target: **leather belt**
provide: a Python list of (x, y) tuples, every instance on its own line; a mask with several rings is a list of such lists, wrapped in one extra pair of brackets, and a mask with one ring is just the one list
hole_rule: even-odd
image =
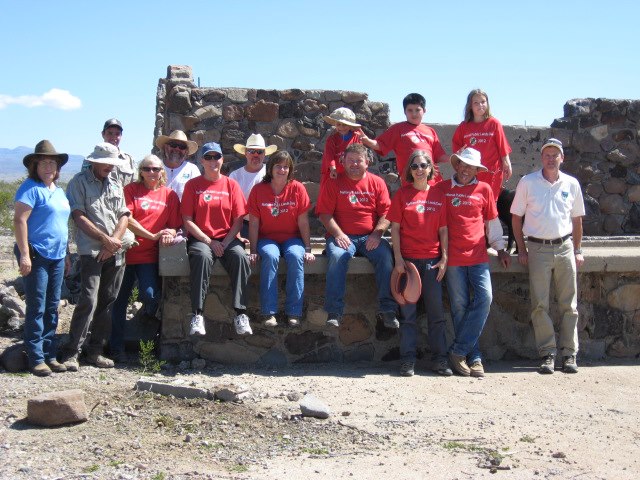
[(529, 236), (527, 237), (528, 241), (530, 241), (547, 245), (559, 245), (565, 242), (571, 235), (572, 234), (568, 234), (564, 236), (559, 238), (553, 239), (542, 239), (535, 237)]

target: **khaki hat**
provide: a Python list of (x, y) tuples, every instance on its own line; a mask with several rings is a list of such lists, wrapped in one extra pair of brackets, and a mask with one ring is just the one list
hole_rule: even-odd
[(267, 148), (265, 145), (265, 140), (261, 134), (251, 134), (247, 141), (246, 140), (246, 145), (238, 144), (234, 144), (233, 148), (237, 152), (244, 155), (247, 149), (261, 149), (265, 151), (265, 155), (270, 155), (274, 153), (277, 149), (277, 145), (269, 145)]
[(466, 164), (484, 171), (488, 171), (488, 168), (481, 164), (481, 155), (479, 151), (475, 149), (471, 148), (465, 148), (462, 152), (451, 154), (450, 161), (454, 169), (460, 161)]
[(24, 166), (28, 168), (31, 161), (41, 156), (49, 156), (56, 157), (61, 167), (68, 162), (68, 154), (62, 153), (58, 153), (53, 146), (50, 141), (43, 139), (35, 146), (34, 153), (28, 154), (23, 158), (23, 162)]
[(104, 142), (96, 145), (93, 152), (88, 157), (87, 155), (86, 160), (92, 163), (113, 165), (119, 167), (125, 165), (125, 160), (119, 157), (120, 153), (119, 148), (109, 143)]
[(405, 261), (405, 273), (399, 274), (395, 268), (392, 272), (390, 283), (391, 288), (391, 292), (394, 298), (399, 305), (414, 304), (419, 300), (422, 291), (422, 287), (420, 275), (414, 264), (408, 261)]
[(356, 128), (360, 128), (362, 126), (356, 122), (356, 117), (353, 111), (348, 108), (344, 107), (340, 107), (332, 112), (330, 115), (323, 117), (323, 120), (333, 126), (335, 126), (338, 124), (343, 124), (352, 127)]
[(179, 130), (173, 130), (169, 136), (163, 135), (158, 136), (155, 142), (155, 145), (162, 150), (164, 149), (164, 145), (173, 141), (183, 142), (187, 145), (188, 151), (188, 156), (193, 155), (198, 149), (198, 144), (194, 141), (189, 140), (184, 132)]
[(541, 149), (541, 153), (543, 152), (545, 148), (550, 147), (554, 147), (558, 149), (559, 149), (560, 153), (564, 154), (563, 150), (563, 146), (561, 141), (555, 138), (549, 138), (544, 144)]

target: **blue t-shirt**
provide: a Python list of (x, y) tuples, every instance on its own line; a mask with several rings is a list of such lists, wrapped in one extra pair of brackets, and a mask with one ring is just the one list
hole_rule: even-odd
[(70, 206), (63, 189), (56, 186), (55, 190), (50, 190), (42, 183), (28, 177), (16, 192), (15, 201), (23, 203), (32, 208), (31, 214), (27, 220), (28, 240), (38, 254), (48, 259), (53, 260), (64, 258), (66, 254), (68, 235), (68, 220), (70, 213)]

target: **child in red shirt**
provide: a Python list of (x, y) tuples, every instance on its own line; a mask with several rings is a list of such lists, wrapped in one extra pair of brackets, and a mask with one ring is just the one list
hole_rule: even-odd
[(354, 143), (362, 143), (357, 129), (361, 128), (360, 124), (356, 123), (356, 117), (353, 111), (345, 107), (342, 107), (335, 110), (329, 115), (324, 117), (323, 120), (334, 127), (334, 130), (328, 138), (325, 144), (322, 160), (321, 171), (321, 189), (327, 178), (335, 179), (339, 173), (344, 173), (344, 167), (341, 162), (341, 158), (347, 146)]

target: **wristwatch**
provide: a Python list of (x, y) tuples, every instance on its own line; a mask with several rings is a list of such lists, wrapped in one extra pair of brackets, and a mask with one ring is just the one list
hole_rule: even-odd
[(574, 250), (574, 254), (576, 255), (578, 254), (582, 254), (582, 249), (580, 248), (575, 248)]

